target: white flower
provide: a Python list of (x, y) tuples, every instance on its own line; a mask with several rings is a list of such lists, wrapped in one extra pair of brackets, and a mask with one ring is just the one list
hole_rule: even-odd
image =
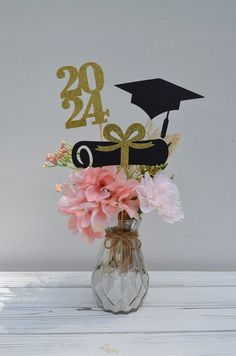
[(168, 176), (163, 173), (159, 173), (153, 178), (146, 172), (139, 185), (136, 189), (137, 194), (140, 204), (140, 208), (142, 212), (147, 213), (157, 209), (160, 216), (161, 215), (166, 222), (170, 223), (174, 223), (180, 221), (184, 218), (184, 214), (181, 208), (181, 203), (179, 199), (179, 192), (177, 187)]

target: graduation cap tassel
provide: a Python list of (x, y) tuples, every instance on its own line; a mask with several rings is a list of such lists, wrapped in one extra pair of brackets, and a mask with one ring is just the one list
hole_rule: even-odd
[(169, 122), (168, 115), (169, 117), (169, 112), (168, 110), (166, 118), (164, 120), (161, 132), (161, 138), (165, 138)]

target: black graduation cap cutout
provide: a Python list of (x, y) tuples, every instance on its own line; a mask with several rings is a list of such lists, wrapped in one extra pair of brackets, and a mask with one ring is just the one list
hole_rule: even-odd
[(161, 136), (163, 139), (166, 135), (169, 119), (168, 121), (169, 111), (174, 110), (178, 110), (180, 106), (180, 102), (184, 100), (188, 100), (192, 99), (203, 98), (204, 97), (193, 92), (176, 85), (160, 78), (145, 80), (115, 85), (119, 88), (124, 90), (132, 94), (131, 103), (135, 104), (145, 111), (151, 119), (162, 113), (167, 112), (167, 115), (163, 123), (161, 132)]

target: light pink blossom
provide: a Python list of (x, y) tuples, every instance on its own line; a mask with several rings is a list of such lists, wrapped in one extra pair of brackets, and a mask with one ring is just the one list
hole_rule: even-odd
[(71, 184), (63, 184), (63, 191), (64, 194), (58, 202), (58, 209), (63, 214), (70, 215), (68, 228), (73, 232), (80, 232), (90, 241), (104, 236), (106, 227), (118, 225), (118, 214), (122, 211), (126, 211), (131, 218), (138, 216), (139, 203), (136, 197), (135, 189), (139, 183), (134, 179), (128, 179), (123, 171), (116, 173), (115, 167), (105, 167), (97, 168), (89, 167), (87, 168), (78, 170), (71, 174), (70, 178)]
[(169, 177), (163, 173), (159, 173), (153, 178), (146, 172), (139, 185), (136, 189), (137, 194), (140, 204), (140, 208), (142, 212), (147, 213), (153, 210), (157, 209), (159, 214), (166, 222), (170, 223), (174, 223), (180, 221), (184, 218), (184, 214), (181, 208), (181, 203), (179, 199), (179, 192), (177, 187)]

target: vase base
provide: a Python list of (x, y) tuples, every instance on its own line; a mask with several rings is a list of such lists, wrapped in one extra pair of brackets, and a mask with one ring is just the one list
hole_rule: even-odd
[(116, 315), (121, 315), (119, 314), (125, 315), (123, 314), (127, 315), (128, 314), (137, 312), (142, 306), (142, 304), (137, 307), (137, 308), (129, 310), (130, 311), (118, 311), (108, 310), (107, 308), (107, 310), (100, 306), (99, 306), (104, 312), (109, 313)]
[[(94, 275), (92, 282), (92, 290), (98, 306), (107, 312), (110, 312), (114, 314), (126, 314), (137, 311), (142, 305), (148, 290), (149, 278), (148, 273), (142, 274), (142, 275), (129, 271), (127, 274), (123, 274), (110, 279), (110, 277), (107, 282), (105, 276), (100, 283), (96, 283), (96, 278)], [(105, 288), (108, 284), (109, 288)], [(97, 275), (100, 275), (99, 270)]]

